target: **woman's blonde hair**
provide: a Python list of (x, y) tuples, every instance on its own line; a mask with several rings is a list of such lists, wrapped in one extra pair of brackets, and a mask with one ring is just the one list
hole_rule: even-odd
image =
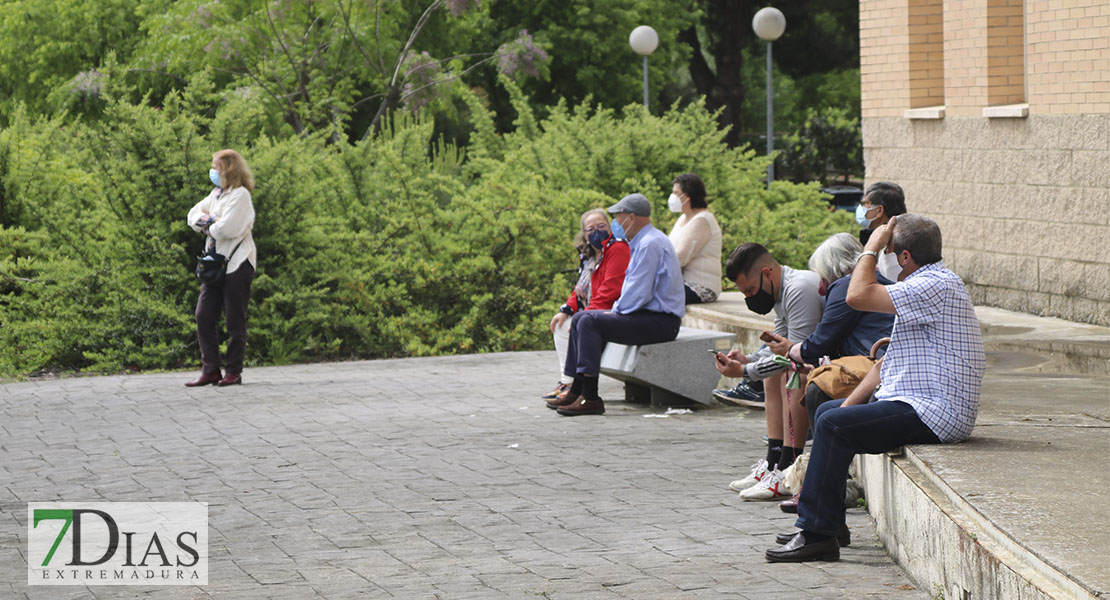
[(592, 258), (600, 251), (589, 244), (584, 229), (585, 222), (590, 215), (595, 214), (599, 214), (604, 217), (607, 224), (609, 223), (608, 213), (603, 209), (599, 208), (595, 208), (587, 211), (580, 216), (580, 228), (574, 239), (574, 245), (578, 250), (580, 254), (587, 258)]
[(216, 164), (225, 190), (241, 186), (253, 193), (254, 189), (254, 180), (251, 172), (243, 157), (233, 149), (223, 149), (213, 155), (213, 159)]

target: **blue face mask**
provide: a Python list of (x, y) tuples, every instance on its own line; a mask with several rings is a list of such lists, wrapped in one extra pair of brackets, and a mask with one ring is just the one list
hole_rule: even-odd
[(618, 221), (614, 218), (610, 224), (610, 228), (613, 236), (616, 239), (623, 239), (627, 236), (625, 231)]
[(217, 187), (222, 187), (220, 173), (215, 169), (210, 169), (209, 174), (210, 181)]
[(598, 249), (603, 248), (606, 241), (611, 233), (607, 230), (599, 229), (588, 234), (587, 238), (590, 245)]
[(868, 219), (865, 214), (872, 208), (876, 206), (866, 207), (861, 204), (856, 208), (855, 217), (858, 224), (865, 228), (869, 228), (874, 219)]

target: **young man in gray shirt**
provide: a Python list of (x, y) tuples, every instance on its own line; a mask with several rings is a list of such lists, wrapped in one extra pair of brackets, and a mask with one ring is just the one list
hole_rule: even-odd
[[(766, 459), (755, 464), (748, 478), (732, 482), (729, 488), (739, 492), (743, 500), (776, 500), (791, 495), (783, 482), (782, 471), (791, 465), (804, 448), (809, 415), (800, 400), (805, 388), (804, 375), (799, 388), (786, 390), (786, 367), (775, 361), (772, 353), (761, 351), (749, 356), (736, 349), (726, 354), (717, 353), (717, 370), (726, 376), (765, 380), (768, 451)], [(745, 296), (748, 309), (763, 315), (775, 311), (775, 334), (789, 340), (804, 340), (813, 332), (821, 318), (823, 306), (818, 290), (820, 279), (814, 272), (781, 266), (761, 244), (748, 243), (735, 248), (726, 265), (726, 275)]]

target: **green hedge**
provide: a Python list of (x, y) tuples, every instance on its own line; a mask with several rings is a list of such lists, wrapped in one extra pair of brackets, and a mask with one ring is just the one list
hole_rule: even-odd
[(250, 310), (249, 364), (536, 349), (548, 347), (547, 321), (571, 285), (576, 258), (570, 243), (580, 212), (637, 191), (652, 199), (658, 227), (668, 231), (676, 215), (666, 212), (666, 197), (675, 174), (694, 170), (706, 179), (712, 209), (724, 228), (726, 251), (746, 240), (762, 241), (785, 263), (803, 267), (812, 249), (831, 232), (851, 230), (850, 215), (829, 213), (815, 186), (779, 182), (764, 190), (765, 160), (746, 149), (729, 150), (721, 141), (713, 116), (697, 105), (654, 117), (635, 105), (622, 112), (559, 104), (542, 122), (533, 117), (528, 102), (510, 81), (503, 80), (518, 113), (513, 132), (494, 132), (492, 116), (476, 95), (468, 100), (476, 128), (465, 151), (435, 138), (431, 120), (400, 115), (373, 138), (358, 143), (334, 142), (318, 136), (270, 138), (273, 124), (256, 98), (216, 94), (202, 75), (183, 94), (170, 96), (160, 109), (107, 98), (103, 118), (94, 123), (34, 120), (18, 110), (0, 137), (0, 355), (0, 375), (13, 376), (47, 370), (107, 372), (192, 367), (199, 363), (192, 320), (198, 287), (190, 271), (203, 240), (184, 223), (187, 210), (208, 192), (207, 172), (212, 152), (228, 146), (242, 151), (257, 177), (255, 237), (259, 261)]

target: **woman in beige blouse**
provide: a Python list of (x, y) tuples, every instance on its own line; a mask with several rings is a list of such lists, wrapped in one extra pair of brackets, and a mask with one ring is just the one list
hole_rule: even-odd
[(693, 304), (716, 301), (721, 292), (721, 268), (722, 232), (713, 214), (708, 211), (704, 183), (696, 173), (685, 173), (674, 178), (672, 192), (668, 200), (670, 211), (682, 213), (668, 237), (675, 249), (682, 271), (685, 286), (686, 304)]

